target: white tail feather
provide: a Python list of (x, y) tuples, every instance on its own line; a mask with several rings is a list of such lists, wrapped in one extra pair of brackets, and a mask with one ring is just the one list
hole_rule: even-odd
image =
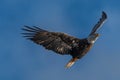
[(75, 62), (69, 62), (66, 66), (66, 68), (70, 68)]
[(67, 64), (65, 67), (68, 68), (70, 68), (76, 61), (77, 60), (79, 59), (77, 58), (72, 58)]

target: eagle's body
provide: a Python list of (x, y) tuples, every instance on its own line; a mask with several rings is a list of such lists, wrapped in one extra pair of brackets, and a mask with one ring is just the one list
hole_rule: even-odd
[(72, 56), (72, 58), (68, 63), (66, 66), (67, 68), (72, 66), (76, 60), (80, 59), (81, 58), (89, 51), (96, 40), (98, 38), (99, 34), (94, 32), (98, 31), (97, 30), (103, 23), (107, 17), (108, 16), (104, 13), (106, 12), (103, 12), (102, 17), (100, 20), (95, 26), (92, 30), (90, 34), (87, 38), (81, 39), (76, 38), (72, 36), (70, 36), (64, 33), (58, 32), (52, 32), (45, 30), (39, 28), (34, 26), (35, 27), (24, 26), (26, 27), (22, 29), (28, 32), (27, 33), (23, 33), (25, 36), (26, 37), (36, 43), (45, 47), (46, 49), (55, 51), (56, 53), (63, 54), (61, 55), (67, 54)]

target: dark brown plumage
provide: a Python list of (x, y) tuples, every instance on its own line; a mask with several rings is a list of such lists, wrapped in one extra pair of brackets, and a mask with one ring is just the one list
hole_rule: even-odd
[(36, 43), (37, 44), (44, 46), (46, 49), (51, 50), (57, 53), (62, 55), (66, 54), (67, 55), (71, 55), (72, 57), (72, 58), (68, 63), (66, 66), (67, 68), (71, 67), (74, 63), (76, 61), (81, 58), (89, 51), (96, 40), (98, 38), (99, 34), (95, 32), (99, 29), (97, 28), (100, 28), (101, 24), (103, 24), (107, 17), (106, 13), (104, 11), (102, 14), (102, 18), (100, 18), (99, 22), (95, 25), (88, 37), (83, 39), (79, 39), (72, 36), (70, 36), (64, 33), (58, 32), (52, 32), (45, 30), (39, 28), (35, 26), (31, 27), (27, 26), (24, 26), (23, 30), (27, 32), (23, 33), (26, 38)]

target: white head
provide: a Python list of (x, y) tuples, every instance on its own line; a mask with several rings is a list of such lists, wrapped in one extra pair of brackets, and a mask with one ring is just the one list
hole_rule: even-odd
[(91, 44), (96, 43), (94, 42), (98, 39), (99, 35), (98, 33), (94, 33), (94, 34), (88, 36), (87, 41), (88, 39), (88, 43), (93, 43)]

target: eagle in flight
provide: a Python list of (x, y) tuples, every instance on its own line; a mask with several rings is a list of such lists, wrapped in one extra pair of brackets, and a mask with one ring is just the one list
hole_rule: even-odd
[(91, 48), (97, 39), (98, 39), (99, 35), (97, 32), (98, 29), (100, 28), (107, 18), (107, 16), (105, 12), (102, 12), (102, 16), (98, 22), (93, 28), (91, 32), (88, 36), (89, 37), (87, 37), (83, 39), (76, 38), (72, 36), (68, 35), (64, 33), (58, 32), (51, 32), (40, 28), (35, 26), (31, 27), (27, 26), (25, 26), (21, 29), (25, 31), (23, 34), (24, 36), (25, 37), (30, 40), (39, 45), (41, 45), (46, 48), (46, 49), (51, 50), (59, 54), (64, 55), (71, 55), (72, 57), (72, 59), (67, 63), (66, 68), (68, 68), (72, 66), (75, 62), (83, 57)]

